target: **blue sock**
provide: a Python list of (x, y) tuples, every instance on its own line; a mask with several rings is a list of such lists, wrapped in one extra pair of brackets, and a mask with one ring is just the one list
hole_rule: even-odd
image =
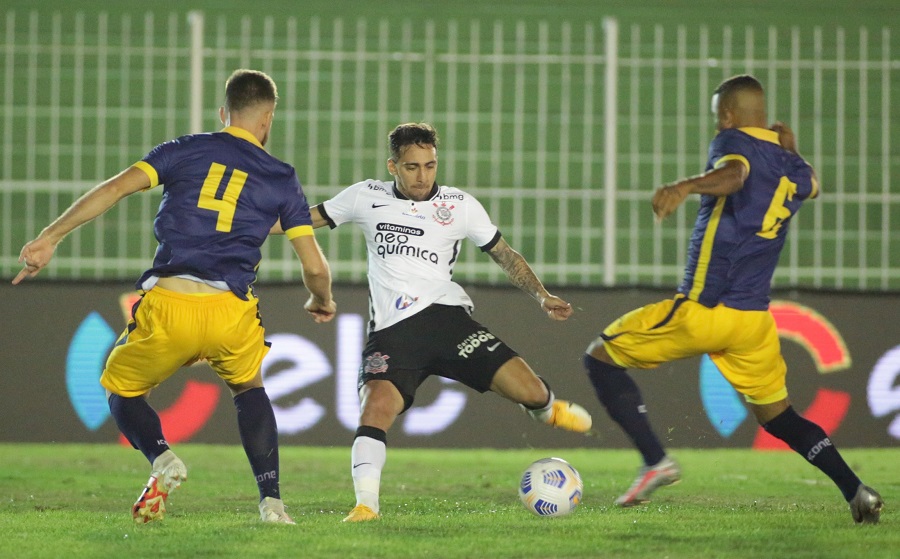
[(627, 373), (625, 369), (599, 361), (588, 353), (583, 356), (583, 363), (599, 400), (609, 415), (627, 434), (643, 457), (644, 463), (649, 466), (656, 464), (665, 457), (665, 451), (650, 425), (639, 388)]
[(108, 400), (110, 411), (119, 429), (133, 447), (141, 451), (152, 464), (157, 457), (170, 448), (164, 438), (159, 417), (144, 397), (123, 397), (116, 394), (111, 394)]
[(234, 397), (239, 430), (243, 447), (248, 458), (259, 489), (260, 500), (266, 497), (280, 498), (278, 437), (276, 419), (268, 396), (263, 388), (253, 388)]
[(797, 414), (793, 407), (789, 408), (762, 426), (769, 433), (788, 444), (788, 446), (828, 476), (838, 487), (848, 502), (853, 498), (861, 482), (844, 460), (821, 427)]

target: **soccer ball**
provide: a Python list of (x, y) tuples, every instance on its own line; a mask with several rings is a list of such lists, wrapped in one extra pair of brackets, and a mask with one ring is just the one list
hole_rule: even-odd
[(534, 462), (524, 471), (519, 486), (518, 494), (526, 509), (538, 516), (550, 517), (563, 516), (573, 512), (582, 499), (583, 485), (581, 478), (576, 469), (563, 459), (552, 457), (542, 459)]

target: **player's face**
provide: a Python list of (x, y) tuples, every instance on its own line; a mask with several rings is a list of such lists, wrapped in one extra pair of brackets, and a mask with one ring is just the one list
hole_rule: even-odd
[(716, 117), (716, 129), (718, 133), (725, 129), (730, 127), (728, 122), (728, 116), (721, 105), (720, 100), (720, 95), (717, 93), (712, 96), (711, 105), (712, 112)]
[(405, 147), (397, 161), (389, 159), (387, 163), (389, 172), (395, 177), (398, 190), (409, 199), (416, 201), (423, 201), (430, 194), (436, 178), (437, 165), (436, 148), (432, 146), (422, 146), (415, 144)]

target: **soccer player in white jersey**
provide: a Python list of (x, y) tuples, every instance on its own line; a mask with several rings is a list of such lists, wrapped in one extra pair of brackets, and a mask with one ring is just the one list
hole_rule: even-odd
[(363, 230), (367, 245), (371, 318), (359, 373), (360, 419), (352, 449), (352, 471), (357, 503), (344, 522), (370, 521), (379, 518), (379, 490), (381, 473), (386, 460), (386, 433), (397, 417), (412, 405), (418, 387), (431, 374), (453, 379), (482, 393), (489, 390), (523, 406), (532, 417), (553, 426), (581, 433), (591, 428), (591, 417), (581, 406), (556, 399), (550, 389), (519, 355), (470, 316), (474, 304), (461, 286), (452, 281), (452, 273), (463, 239), (471, 239), (505, 271), (511, 283), (533, 297), (552, 320), (565, 321), (573, 312), (570, 304), (548, 292), (522, 255), (508, 245), (479, 202), (464, 190), (436, 184), (438, 138), (435, 129), (425, 122), (398, 125), (389, 135), (391, 155), (386, 165), (394, 181), (367, 180), (348, 187), (334, 197), (310, 209), (314, 227), (352, 222)]

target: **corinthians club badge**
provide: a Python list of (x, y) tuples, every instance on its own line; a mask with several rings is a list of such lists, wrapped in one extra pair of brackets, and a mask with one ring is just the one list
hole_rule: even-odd
[(439, 204), (433, 203), (436, 209), (433, 215), (434, 220), (442, 225), (450, 225), (454, 220), (452, 210), (456, 207), (452, 205), (448, 206), (445, 201)]

